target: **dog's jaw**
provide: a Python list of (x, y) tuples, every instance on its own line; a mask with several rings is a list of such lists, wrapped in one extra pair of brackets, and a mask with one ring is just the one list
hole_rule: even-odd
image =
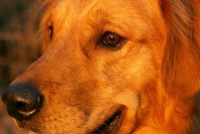
[[(121, 110), (118, 110), (113, 116), (108, 119), (100, 126), (95, 130), (93, 130), (95, 131), (90, 133), (93, 134), (109, 134), (107, 133), (112, 134), (118, 133), (117, 132), (119, 129), (121, 125), (123, 118), (123, 114)], [(38, 134), (35, 132), (31, 131), (30, 130), (28, 134)]]
[(29, 133), (27, 134), (38, 134), (34, 132), (32, 132), (34, 131), (29, 131)]
[(93, 132), (91, 133), (94, 134), (105, 134), (109, 133), (110, 134), (114, 134), (118, 131), (120, 126), (121, 126), (122, 118), (123, 118), (123, 114), (121, 110), (118, 111), (111, 117), (107, 120), (97, 129)]

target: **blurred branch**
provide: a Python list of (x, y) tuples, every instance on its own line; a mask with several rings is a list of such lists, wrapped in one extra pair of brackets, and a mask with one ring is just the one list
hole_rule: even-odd
[(1, 57), (0, 55), (0, 65), (4, 66), (8, 66), (12, 61), (7, 58)]
[(11, 33), (7, 32), (0, 32), (0, 40), (18, 40), (18, 41), (22, 39), (22, 33), (20, 32)]

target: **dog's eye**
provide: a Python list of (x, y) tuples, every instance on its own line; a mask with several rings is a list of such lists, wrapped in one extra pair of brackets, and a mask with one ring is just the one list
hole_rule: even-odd
[(108, 45), (112, 47), (116, 47), (120, 46), (120, 45), (124, 39), (124, 38), (120, 36), (117, 34), (110, 32), (108, 32), (104, 34), (101, 40), (101, 43), (104, 45)]
[(52, 39), (53, 35), (53, 26), (51, 22), (48, 22), (48, 28), (47, 26), (49, 33), (49, 38)]

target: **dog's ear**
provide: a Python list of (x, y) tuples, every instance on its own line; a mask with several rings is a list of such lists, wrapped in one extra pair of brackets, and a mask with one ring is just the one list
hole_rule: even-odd
[(200, 9), (199, 0), (193, 0), (193, 3), (189, 0), (161, 0), (161, 6), (166, 25), (167, 32), (167, 36), (165, 42), (164, 48), (164, 52), (162, 64), (162, 78), (164, 87), (168, 95), (177, 99), (186, 98), (190, 97), (196, 93), (200, 88), (200, 19), (200, 11), (197, 11)]

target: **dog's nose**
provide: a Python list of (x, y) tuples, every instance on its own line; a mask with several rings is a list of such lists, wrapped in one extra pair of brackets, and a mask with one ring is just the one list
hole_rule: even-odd
[(43, 96), (42, 95), (37, 89), (30, 85), (16, 84), (9, 86), (7, 90), (2, 94), (2, 100), (5, 105), (6, 103), (8, 114), (11, 116), (21, 121), (21, 120), (25, 120), (29, 119), (32, 115), (36, 114), (40, 109), (42, 105), (43, 100)]

